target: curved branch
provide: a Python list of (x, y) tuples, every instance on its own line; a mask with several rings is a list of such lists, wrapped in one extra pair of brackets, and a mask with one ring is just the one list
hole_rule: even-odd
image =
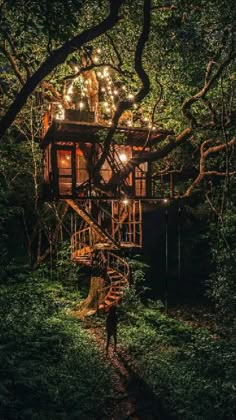
[(82, 67), (79, 71), (71, 75), (66, 76), (62, 79), (65, 81), (68, 80), (72, 80), (78, 77), (85, 72), (92, 70), (96, 68), (107, 67), (109, 67), (115, 71), (119, 73), (121, 73), (120, 69), (113, 65), (109, 63), (103, 63), (105, 62), (97, 64), (98, 63), (93, 63), (89, 65), (85, 66), (87, 67)]
[[(181, 196), (182, 198), (187, 197), (189, 197), (196, 186), (207, 176), (226, 176), (226, 172), (225, 171), (223, 172), (215, 170), (209, 170), (209, 171), (205, 169), (205, 161), (208, 156), (213, 153), (219, 152), (227, 148), (225, 143), (215, 146), (210, 147), (206, 150), (204, 150), (205, 145), (211, 142), (213, 140), (206, 140), (201, 144), (200, 153), (199, 173), (198, 175), (192, 183), (187, 189), (185, 193)], [(236, 142), (236, 136), (235, 136), (227, 143), (227, 147), (229, 147), (233, 146)], [(236, 171), (233, 171), (229, 172), (229, 176), (235, 175)]]
[(125, 179), (130, 173), (133, 169), (141, 163), (148, 162), (157, 161), (165, 157), (176, 148), (183, 144), (190, 138), (191, 138), (193, 133), (191, 128), (184, 129), (178, 136), (174, 137), (169, 136), (169, 141), (164, 147), (159, 147), (156, 151), (139, 153), (135, 157), (131, 159), (125, 167), (121, 170), (120, 175), (121, 179)]
[(33, 92), (40, 82), (54, 70), (58, 66), (64, 63), (67, 57), (72, 53), (82, 47), (86, 43), (98, 37), (114, 26), (119, 21), (119, 10), (124, 1), (125, 0), (115, 0), (110, 3), (110, 12), (107, 18), (106, 18), (100, 23), (76, 36), (63, 44), (63, 46), (54, 51), (41, 65), (37, 70), (27, 81), (10, 106), (8, 110), (2, 118), (0, 122), (0, 138), (3, 136), (25, 104), (28, 98)]
[(113, 40), (113, 39), (109, 33), (107, 33), (105, 34), (107, 38), (108, 38), (113, 49), (115, 53), (118, 60), (118, 68), (121, 69), (122, 63), (122, 59), (117, 47), (116, 46), (114, 41)]
[(10, 46), (13, 53), (13, 54), (17, 60), (19, 60), (20, 63), (25, 70), (26, 72), (27, 78), (29, 78), (31, 74), (30, 71), (28, 64), (25, 61), (22, 57), (18, 52), (16, 48), (12, 39), (12, 38), (7, 31), (3, 31), (5, 37), (7, 41)]
[(197, 126), (198, 124), (196, 119), (193, 114), (191, 110), (192, 105), (201, 99), (204, 100), (208, 92), (212, 87), (219, 79), (225, 69), (230, 64), (232, 60), (236, 58), (236, 52), (232, 49), (228, 56), (218, 68), (214, 75), (212, 75), (212, 68), (217, 63), (213, 60), (210, 61), (207, 66), (204, 85), (201, 90), (194, 95), (190, 98), (184, 100), (182, 107), (182, 112), (185, 117), (190, 121), (192, 126)]
[(159, 96), (155, 103), (152, 111), (151, 120), (151, 126), (148, 132), (148, 134), (145, 142), (143, 146), (142, 151), (144, 151), (148, 144), (151, 136), (152, 130), (152, 128), (154, 124), (154, 118), (157, 107), (162, 99), (163, 95), (163, 86), (158, 80), (156, 74), (156, 81), (160, 88), (160, 91)]
[(25, 81), (14, 58), (11, 54), (5, 47), (5, 46), (1, 44), (0, 46), (0, 50), (3, 53), (10, 63), (13, 70), (13, 71), (20, 82), (22, 86), (23, 84), (24, 86)]
[(117, 109), (113, 117), (111, 126), (104, 142), (104, 147), (103, 152), (99, 160), (94, 169), (95, 176), (99, 172), (109, 153), (112, 140), (114, 135), (120, 118), (124, 111), (132, 107), (133, 102), (139, 102), (149, 93), (150, 87), (150, 83), (149, 78), (143, 67), (142, 62), (142, 57), (145, 45), (148, 40), (150, 29), (150, 21), (151, 15), (150, 11), (151, 7), (151, 0), (144, 0), (144, 11), (143, 28), (137, 43), (135, 54), (135, 70), (140, 79), (142, 83), (142, 86), (138, 93), (135, 95), (134, 100), (127, 100), (119, 102)]

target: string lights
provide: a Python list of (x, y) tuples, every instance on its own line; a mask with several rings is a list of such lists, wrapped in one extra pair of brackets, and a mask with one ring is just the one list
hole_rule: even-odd
[[(113, 124), (111, 120), (117, 108), (118, 103), (123, 100), (127, 100), (132, 103), (135, 121), (142, 127), (147, 127), (154, 132), (157, 129), (151, 121), (150, 116), (144, 116), (141, 109), (139, 109), (138, 105), (135, 101), (135, 95), (131, 92), (129, 92), (125, 84), (122, 84), (122, 81), (112, 79), (112, 72), (107, 65), (103, 67), (101, 65), (96, 73), (96, 76), (99, 87), (99, 99), (101, 118), (109, 125)], [(78, 66), (74, 66), (75, 77), (66, 90), (64, 98), (68, 102), (70, 107), (73, 108), (86, 111), (87, 109), (91, 93), (93, 89), (93, 82), (91, 78), (84, 78), (83, 74), (76, 75), (80, 70)], [(129, 111), (123, 115), (120, 123), (130, 127), (133, 125), (133, 118), (132, 111)], [(93, 63), (99, 63), (102, 52), (102, 48), (97, 47), (91, 57)], [(64, 119), (64, 108), (61, 106), (56, 116), (57, 119)]]

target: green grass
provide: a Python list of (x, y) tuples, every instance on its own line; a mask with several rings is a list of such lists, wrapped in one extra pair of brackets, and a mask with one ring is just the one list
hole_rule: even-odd
[(140, 304), (123, 313), (119, 331), (119, 339), (122, 346), (137, 360), (146, 381), (164, 404), (171, 414), (182, 420), (187, 419), (205, 420), (220, 419), (234, 419), (236, 411), (236, 366), (235, 347), (233, 341), (214, 336), (204, 329), (194, 329), (185, 323), (169, 318), (154, 307), (147, 308)]
[(16, 420), (20, 419), (39, 420), (84, 419), (97, 418), (97, 415), (102, 415), (112, 388), (109, 371), (95, 344), (83, 329), (82, 324), (78, 320), (66, 315), (65, 310), (71, 303), (70, 296), (65, 294), (62, 287), (58, 284), (50, 284), (46, 282), (38, 282), (34, 278), (21, 284), (13, 284), (0, 287), (0, 311), (1, 315), (0, 332), (0, 418)]

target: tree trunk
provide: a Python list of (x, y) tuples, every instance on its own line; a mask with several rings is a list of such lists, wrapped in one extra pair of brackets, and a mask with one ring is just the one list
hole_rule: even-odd
[(100, 290), (104, 288), (104, 279), (100, 277), (91, 277), (91, 280), (89, 293), (86, 299), (80, 304), (79, 308), (75, 312), (76, 316), (82, 317), (92, 315), (98, 311), (99, 306), (102, 302), (105, 295), (105, 290)]

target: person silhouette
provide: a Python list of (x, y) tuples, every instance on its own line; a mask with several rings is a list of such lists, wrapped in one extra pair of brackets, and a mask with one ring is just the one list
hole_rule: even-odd
[(111, 338), (112, 336), (114, 340), (114, 352), (116, 352), (117, 342), (117, 331), (118, 317), (116, 312), (116, 308), (115, 306), (111, 306), (107, 315), (106, 320), (106, 330), (107, 334), (106, 351), (106, 356), (108, 353), (109, 346)]

